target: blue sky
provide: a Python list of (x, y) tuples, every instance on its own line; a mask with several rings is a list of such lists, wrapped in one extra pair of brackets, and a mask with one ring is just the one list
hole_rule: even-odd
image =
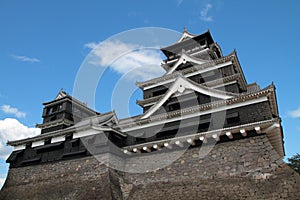
[[(300, 42), (298, 38), (300, 34), (299, 18), (300, 2), (296, 0), (284, 1), (228, 1), (223, 0), (205, 1), (188, 0), (150, 1), (135, 0), (85, 1), (12, 1), (0, 1), (0, 65), (1, 69), (0, 88), (0, 154), (0, 179), (5, 177), (7, 166), (3, 159), (9, 150), (4, 146), (6, 139), (14, 139), (22, 137), (21, 130), (28, 135), (33, 135), (37, 132), (32, 128), (37, 123), (41, 123), (42, 103), (53, 99), (61, 88), (72, 94), (76, 75), (82, 63), (91, 50), (92, 46), (118, 33), (137, 28), (150, 27), (161, 27), (181, 32), (185, 25), (190, 33), (200, 34), (209, 28), (214, 38), (221, 47), (225, 56), (236, 49), (248, 83), (257, 82), (262, 88), (274, 82), (276, 86), (279, 109), (283, 122), (286, 156), (290, 157), (296, 153), (300, 153), (299, 143), (300, 139), (300, 95), (298, 87), (300, 86), (298, 57)], [(97, 91), (95, 105), (97, 111), (104, 112), (111, 110), (110, 100), (112, 87), (120, 77), (125, 73), (126, 69), (107, 71), (108, 75), (100, 81)], [(130, 105), (131, 114), (138, 114), (139, 110), (135, 105)], [(136, 92), (134, 98), (139, 98), (140, 92)], [(150, 55), (143, 51), (141, 55)]]

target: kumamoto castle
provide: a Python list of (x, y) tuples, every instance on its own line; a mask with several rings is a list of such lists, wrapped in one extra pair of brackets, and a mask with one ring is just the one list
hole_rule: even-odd
[(0, 199), (300, 199), (300, 176), (284, 163), (284, 136), (278, 109), (275, 86), (272, 84), (264, 88), (255, 83), (247, 83), (235, 50), (224, 57), (220, 46), (214, 41), (209, 31), (199, 35), (190, 34), (185, 28), (180, 38), (175, 43), (161, 49), (166, 58), (161, 65), (166, 73), (160, 77), (135, 84), (143, 91), (143, 98), (136, 103), (144, 109), (141, 115), (119, 120), (114, 111), (106, 113), (98, 113), (65, 92), (61, 90), (54, 100), (44, 103), (43, 122), (36, 126), (41, 129), (41, 134), (31, 138), (25, 138), (15, 141), (8, 141), (8, 145), (13, 146), (14, 150), (7, 160), (10, 165), (7, 179), (0, 193)]

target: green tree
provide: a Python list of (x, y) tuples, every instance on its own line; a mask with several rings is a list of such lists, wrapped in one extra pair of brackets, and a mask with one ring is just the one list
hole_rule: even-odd
[(288, 162), (287, 164), (293, 169), (300, 174), (300, 154), (297, 153), (297, 154), (293, 156), (290, 158), (288, 158)]

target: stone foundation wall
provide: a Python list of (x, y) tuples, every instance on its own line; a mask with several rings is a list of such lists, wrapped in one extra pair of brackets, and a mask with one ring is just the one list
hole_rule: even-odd
[[(109, 169), (92, 157), (64, 161), (48, 164), (10, 169), (7, 180), (0, 194), (0, 199), (300, 199), (300, 176), (286, 165), (272, 147), (265, 134), (259, 136), (217, 144), (206, 156), (200, 159), (199, 147), (188, 149), (175, 161), (161, 169), (145, 173), (132, 173)], [(129, 171), (139, 164), (149, 161), (168, 163), (168, 158), (172, 159), (177, 153), (163, 153), (142, 157), (134, 157), (126, 161), (125, 168)]]
[(127, 187), (132, 188), (127, 199), (152, 199), (156, 198), (163, 199), (300, 199), (300, 176), (286, 165), (277, 153), (272, 147), (266, 135), (262, 135), (255, 137), (218, 144), (211, 150), (209, 154), (202, 159), (199, 158), (199, 148), (193, 148), (188, 150), (177, 160), (169, 166), (156, 171), (143, 174), (134, 174), (126, 173), (124, 176), (124, 182), (128, 185)]
[(63, 161), (54, 163), (9, 169), (9, 173), (6, 181), (0, 193), (0, 199), (39, 199), (43, 200), (48, 199), (100, 199), (110, 199), (111, 197), (109, 175), (108, 168), (92, 157)]

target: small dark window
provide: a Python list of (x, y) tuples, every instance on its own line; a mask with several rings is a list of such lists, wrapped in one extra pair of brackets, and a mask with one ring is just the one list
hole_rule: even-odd
[(32, 143), (27, 143), (26, 145), (26, 149), (30, 149), (32, 145)]
[(193, 66), (189, 63), (184, 64), (180, 65), (177, 69), (177, 71), (186, 69)]
[(72, 141), (72, 147), (76, 147), (79, 146), (80, 142), (79, 138), (75, 139), (77, 140)]
[(47, 144), (51, 144), (51, 139), (46, 139), (44, 144), (47, 145)]
[(204, 78), (202, 76), (201, 78), (200, 76), (199, 81), (200, 84), (205, 82)]
[(174, 103), (176, 104), (169, 105), (169, 111), (173, 111), (181, 109), (180, 108), (180, 104), (178, 103)]
[(205, 104), (211, 102), (212, 102), (212, 100), (210, 96), (201, 94), (198, 96), (198, 101), (201, 106), (201, 104)]
[(161, 95), (165, 93), (167, 93), (165, 92), (169, 89), (166, 88), (158, 91), (153, 92), (153, 97), (156, 96)]
[(70, 120), (73, 121), (74, 119), (73, 120), (73, 115), (68, 113), (65, 113), (65, 118)]
[(52, 114), (53, 110), (53, 108), (51, 108), (48, 110), (48, 114)]
[(57, 118), (57, 116), (52, 116), (54, 117), (51, 117), (50, 121), (55, 121)]
[(161, 132), (159, 132), (156, 136), (156, 138), (162, 139), (167, 138), (171, 138), (175, 136), (177, 134), (178, 130), (176, 129), (174, 130), (167, 131)]
[(166, 129), (170, 128), (174, 129), (178, 129), (180, 124), (180, 121), (177, 121), (173, 122), (165, 123), (163, 128)]
[(238, 124), (240, 123), (240, 120), (239, 113), (237, 112), (229, 114), (228, 113), (226, 120), (227, 120), (227, 124), (229, 125)]
[(136, 140), (138, 142), (142, 142), (146, 141), (146, 138), (142, 137), (137, 137)]
[(54, 106), (53, 108), (53, 112), (59, 111), (58, 110), (58, 106)]
[(73, 134), (68, 135), (66, 137), (66, 141), (68, 141), (72, 140), (73, 136)]
[(209, 129), (210, 122), (207, 122), (199, 124), (198, 129), (199, 132), (203, 131), (207, 131), (208, 127)]

